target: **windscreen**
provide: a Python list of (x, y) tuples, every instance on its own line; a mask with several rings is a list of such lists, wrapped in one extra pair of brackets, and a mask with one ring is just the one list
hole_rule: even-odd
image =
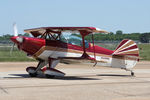
[[(61, 37), (61, 41), (62, 41), (69, 44), (80, 46), (82, 46), (82, 39), (80, 34), (78, 33), (72, 32), (74, 33), (70, 32), (62, 32)], [(88, 48), (89, 47), (89, 43), (85, 40), (85, 47)]]

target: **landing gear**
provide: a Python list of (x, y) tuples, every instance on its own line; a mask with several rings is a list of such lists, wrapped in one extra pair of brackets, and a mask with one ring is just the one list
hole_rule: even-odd
[(131, 76), (134, 76), (134, 72), (132, 70), (131, 72)]
[(56, 69), (53, 68), (59, 63), (59, 60), (50, 58), (49, 61), (45, 61), (41, 60), (37, 66), (38, 67), (28, 67), (26, 70), (29, 74), (31, 77), (36, 77), (37, 75), (41, 75), (46, 77), (47, 78), (54, 78), (56, 76), (61, 76), (61, 77), (65, 75), (66, 74)]
[(125, 69), (126, 71), (130, 71), (131, 72), (131, 76), (135, 76), (135, 72), (134, 74), (133, 70), (129, 69)]
[(41, 73), (41, 68), (45, 66), (47, 63), (44, 61), (40, 61), (37, 66), (38, 67), (34, 67), (30, 66), (32, 67), (27, 67), (26, 70), (29, 74), (31, 77), (36, 77), (37, 76), (40, 71)]
[(37, 73), (30, 73), (28, 74), (32, 77), (36, 77), (37, 75)]
[(26, 70), (29, 74), (31, 77), (36, 77), (37, 76), (36, 67), (28, 67)]
[(62, 72), (53, 68), (47, 68), (47, 69), (43, 71), (43, 72), (47, 78), (54, 78), (56, 76), (62, 77), (66, 74)]
[(54, 78), (56, 76), (53, 75), (45, 74), (46, 78)]

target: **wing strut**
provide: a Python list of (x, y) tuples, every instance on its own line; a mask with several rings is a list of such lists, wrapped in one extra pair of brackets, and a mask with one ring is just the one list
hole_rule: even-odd
[[(85, 43), (85, 38), (83, 37), (87, 36), (83, 33), (86, 31), (80, 31), (80, 33), (82, 37), (83, 49), (83, 53), (82, 57), (85, 58), (92, 60), (96, 61), (94, 62), (96, 63), (92, 66), (95, 66), (97, 64), (96, 59), (95, 50), (94, 41), (94, 37), (92, 33), (92, 37), (93, 47), (94, 54), (94, 58), (90, 57), (86, 52)], [(88, 34), (90, 34), (90, 31), (89, 33), (85, 32)]]
[(83, 50), (83, 55), (86, 55), (84, 54), (88, 55), (86, 54), (85, 42), (85, 38), (83, 38), (87, 35), (83, 34), (86, 32), (82, 30), (80, 30), (80, 33), (82, 37), (82, 42), (83, 46), (82, 44)]
[(94, 53), (95, 63), (93, 66), (95, 67), (97, 63), (96, 58), (95, 50), (94, 37), (93, 32), (92, 35), (93, 48)]

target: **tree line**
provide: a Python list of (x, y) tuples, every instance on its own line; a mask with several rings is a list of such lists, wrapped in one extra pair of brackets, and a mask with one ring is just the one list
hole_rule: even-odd
[[(98, 33), (94, 35), (94, 40), (97, 41), (111, 41), (109, 42), (113, 41), (111, 42), (116, 41), (120, 41), (124, 39), (129, 39), (143, 43), (149, 43), (150, 41), (150, 32), (142, 33), (124, 33), (120, 30), (119, 30), (117, 31), (116, 32), (116, 33), (111, 32), (108, 34), (100, 34)], [(92, 41), (92, 39), (90, 35), (89, 35), (85, 37), (87, 38), (86, 39), (90, 41)]]

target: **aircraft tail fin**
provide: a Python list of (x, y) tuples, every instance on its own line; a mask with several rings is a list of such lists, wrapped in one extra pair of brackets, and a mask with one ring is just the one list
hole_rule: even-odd
[(137, 45), (134, 41), (126, 39), (122, 41), (118, 46), (112, 55), (112, 60), (111, 64), (113, 68), (114, 67), (126, 69), (132, 69), (136, 64), (138, 60), (139, 62), (139, 50)]
[(139, 50), (137, 44), (132, 40), (125, 39), (121, 41), (121, 42), (116, 49), (113, 54), (114, 55), (125, 55), (139, 57)]

